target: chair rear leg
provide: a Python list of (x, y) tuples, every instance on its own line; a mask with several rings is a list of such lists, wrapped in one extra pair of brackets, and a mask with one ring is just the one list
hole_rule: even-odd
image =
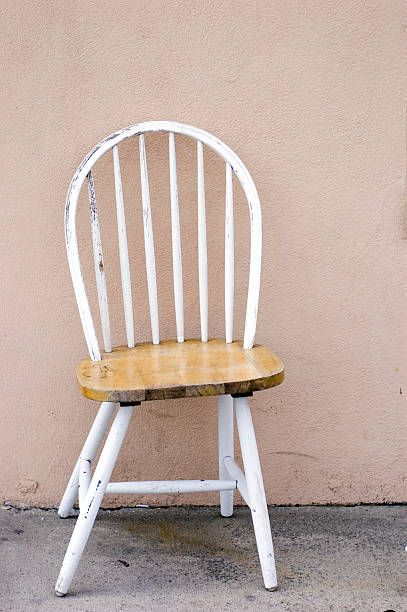
[(277, 580), (273, 547), (269, 518), (259, 458), (255, 435), (248, 401), (246, 397), (234, 398), (236, 418), (244, 466), (253, 524), (265, 588), (274, 591), (277, 587)]
[[(226, 480), (230, 478), (224, 463), (224, 458), (228, 456), (234, 458), (234, 443), (233, 428), (234, 424), (233, 417), (233, 398), (229, 395), (218, 396), (218, 436), (219, 458), (219, 480)], [(233, 506), (234, 490), (220, 492), (220, 501), (221, 515), (224, 517), (229, 517), (233, 515)]]
[(97, 465), (82, 507), (66, 552), (61, 570), (55, 587), (56, 595), (62, 596), (66, 594), (78, 565), (89, 536), (119, 453), (133, 410), (133, 406), (121, 406), (118, 410)]
[(86, 459), (93, 462), (114, 411), (115, 407), (115, 403), (109, 402), (103, 402), (100, 407), (86, 440), (71, 476), (60, 504), (58, 510), (58, 515), (63, 518), (68, 517), (72, 511), (76, 499), (78, 495), (79, 479), (79, 469), (81, 459)]

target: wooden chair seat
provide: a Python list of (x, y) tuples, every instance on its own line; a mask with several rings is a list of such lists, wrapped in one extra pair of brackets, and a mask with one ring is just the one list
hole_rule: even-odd
[(230, 394), (246, 394), (280, 384), (285, 376), (282, 361), (265, 347), (257, 345), (250, 349), (242, 349), (242, 342), (227, 343), (223, 340), (213, 339), (206, 342), (190, 339), (181, 344), (176, 341), (164, 341), (159, 344), (145, 343), (137, 344), (133, 349), (126, 346), (114, 348), (111, 353), (103, 353), (102, 361), (85, 360), (80, 362), (77, 371), (78, 382), (83, 396), (93, 400), (115, 402), (135, 402), (139, 401)]

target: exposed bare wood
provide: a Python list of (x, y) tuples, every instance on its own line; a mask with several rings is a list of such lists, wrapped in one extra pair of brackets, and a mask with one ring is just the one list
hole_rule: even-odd
[(132, 349), (125, 347), (114, 348), (112, 353), (104, 354), (104, 359), (98, 363), (87, 359), (78, 365), (77, 375), (81, 391), (87, 398), (103, 401), (126, 402), (199, 396), (248, 393), (278, 385), (283, 381), (283, 365), (279, 358), (264, 347), (258, 345), (248, 350), (243, 349), (241, 341), (227, 344), (223, 340), (213, 339), (205, 343), (198, 340), (187, 340), (183, 343), (172, 341), (165, 341), (158, 345), (147, 343), (138, 344)]

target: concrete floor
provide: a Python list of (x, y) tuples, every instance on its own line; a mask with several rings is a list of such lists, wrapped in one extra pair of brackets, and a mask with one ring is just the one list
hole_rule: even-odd
[(278, 591), (271, 593), (263, 590), (248, 508), (237, 508), (234, 518), (220, 518), (218, 508), (190, 508), (130, 509), (100, 512), (68, 597), (55, 598), (53, 588), (75, 519), (60, 519), (55, 511), (7, 509), (4, 505), (0, 513), (0, 612), (19, 611), (138, 611), (251, 610), (371, 612), (407, 611), (407, 571), (404, 546), (407, 542), (407, 506), (319, 507), (272, 507), (270, 511), (280, 584)]

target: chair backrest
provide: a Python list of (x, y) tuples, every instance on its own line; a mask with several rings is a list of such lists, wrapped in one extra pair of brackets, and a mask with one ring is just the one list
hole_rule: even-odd
[(146, 267), (153, 344), (159, 344), (159, 326), (155, 258), (145, 140), (145, 134), (151, 132), (167, 132), (169, 136), (169, 153), (173, 274), (177, 336), (178, 342), (184, 342), (183, 282), (175, 142), (175, 133), (190, 137), (197, 140), (198, 229), (199, 286), (201, 329), (201, 339), (205, 342), (208, 338), (208, 278), (203, 145), (213, 149), (226, 162), (225, 249), (225, 311), (226, 343), (233, 342), (234, 270), (233, 173), (238, 177), (248, 202), (251, 228), (250, 269), (243, 347), (249, 350), (253, 345), (256, 327), (260, 282), (262, 242), (261, 210), (256, 188), (248, 170), (234, 152), (221, 141), (203, 130), (188, 125), (165, 121), (156, 121), (137, 124), (112, 134), (97, 145), (85, 158), (78, 168), (69, 187), (65, 210), (65, 231), (68, 259), (74, 288), (82, 324), (91, 360), (101, 360), (101, 354), (81, 270), (76, 229), (76, 214), (79, 195), (86, 178), (88, 183), (95, 273), (101, 322), (105, 351), (112, 351), (104, 263), (92, 169), (96, 162), (109, 150), (113, 149), (113, 157), (120, 264), (127, 342), (129, 348), (134, 346), (134, 329), (132, 296), (127, 238), (118, 145), (121, 141), (139, 135), (140, 167)]

